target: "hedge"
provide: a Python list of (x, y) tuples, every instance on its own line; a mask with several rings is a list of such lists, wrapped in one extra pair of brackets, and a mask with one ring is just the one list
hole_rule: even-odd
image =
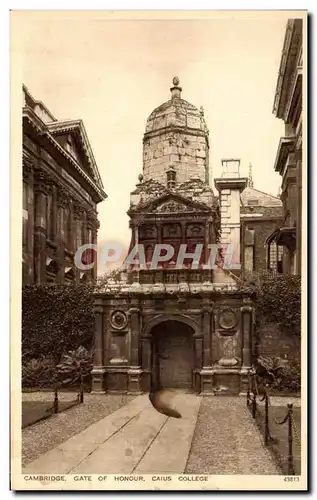
[(22, 293), (22, 357), (24, 363), (34, 359), (39, 359), (45, 357), (53, 358), (55, 363), (59, 363), (62, 355), (68, 351), (77, 349), (80, 345), (91, 350), (93, 340), (94, 320), (92, 286), (87, 284), (69, 285), (30, 285), (23, 288)]
[(275, 323), (279, 326), (282, 332), (291, 335), (300, 336), (301, 328), (301, 278), (299, 275), (277, 274), (272, 275), (263, 273), (250, 279), (241, 286), (241, 290), (250, 292), (254, 294), (255, 302), (257, 323), (262, 324), (268, 321)]

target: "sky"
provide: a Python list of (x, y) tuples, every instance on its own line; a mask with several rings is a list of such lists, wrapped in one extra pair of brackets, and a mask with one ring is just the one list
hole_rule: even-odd
[(247, 176), (249, 161), (253, 168), (254, 187), (276, 196), (281, 182), (279, 175), (274, 172), (274, 163), (279, 139), (284, 133), (284, 124), (272, 114), (275, 91), (288, 13), (272, 11), (264, 15), (258, 12), (227, 14), (206, 13), (175, 15), (168, 13), (153, 19), (141, 14), (139, 19), (127, 14), (120, 19), (108, 12), (24, 11), (19, 18), (19, 35), (23, 81), (35, 99), (41, 100), (57, 119), (83, 119), (108, 198), (98, 206), (100, 225), (99, 242), (118, 242), (128, 247), (130, 239), (127, 211), (129, 207), (129, 196), (138, 181), (138, 174), (142, 172), (142, 141), (147, 118), (153, 109), (170, 98), (170, 89), (174, 75), (179, 77), (183, 98), (198, 107), (203, 106), (210, 133), (210, 161), (212, 180), (221, 175), (221, 158), (241, 158), (241, 176)]

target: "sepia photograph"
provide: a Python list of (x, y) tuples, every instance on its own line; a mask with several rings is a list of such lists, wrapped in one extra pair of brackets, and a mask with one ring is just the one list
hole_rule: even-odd
[(267, 10), (242, 11), (186, 10), (173, 11), (12, 10), (10, 14), (11, 120), (11, 490), (74, 491), (165, 491), (284, 491), (307, 490), (307, 241), (307, 93), (307, 11)]

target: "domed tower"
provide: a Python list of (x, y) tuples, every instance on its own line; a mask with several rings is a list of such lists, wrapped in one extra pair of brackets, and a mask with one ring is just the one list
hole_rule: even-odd
[(203, 108), (198, 109), (181, 97), (182, 89), (178, 77), (174, 77), (170, 100), (162, 104), (153, 111), (147, 119), (145, 132), (143, 140), (143, 175), (145, 181), (151, 179), (166, 184), (166, 172), (172, 164), (176, 171), (176, 177), (180, 183), (196, 177), (209, 184), (209, 146), (208, 129), (205, 121)]
[[(175, 76), (171, 93), (171, 99), (154, 110), (148, 118), (144, 135), (143, 172), (139, 176), (139, 181), (131, 195), (128, 213), (132, 232), (129, 256), (125, 263), (122, 280), (106, 283), (105, 290), (96, 296), (96, 309), (95, 362), (93, 372), (93, 390), (122, 391), (137, 394), (158, 387), (190, 389), (208, 395), (220, 393), (237, 394), (246, 392), (251, 358), (254, 313), (249, 298), (239, 299), (235, 286), (225, 281), (214, 264), (216, 253), (214, 245), (220, 238), (220, 209), (209, 183), (208, 155), (209, 151), (208, 130), (202, 112), (181, 98), (179, 80)], [(226, 159), (223, 163), (223, 176), (214, 182), (220, 194), (222, 220), (221, 243), (240, 242), (240, 224), (239, 219), (240, 193), (247, 180), (239, 178), (239, 161)]]
[[(161, 267), (175, 270), (175, 277), (160, 277), (164, 279), (178, 279), (175, 267), (180, 250), (186, 246), (186, 253), (193, 253), (199, 243), (203, 248), (199, 262), (201, 266), (208, 261), (208, 244), (216, 243), (220, 224), (219, 209), (209, 182), (209, 149), (208, 130), (202, 111), (181, 98), (181, 89), (178, 78), (174, 77), (170, 100), (155, 109), (147, 120), (143, 143), (143, 174), (139, 174), (139, 182), (130, 197), (130, 208), (128, 212), (132, 234), (130, 250), (137, 244), (142, 244), (145, 251), (146, 270), (153, 269), (150, 264), (156, 244), (170, 244), (175, 251), (169, 262), (163, 262)], [(206, 280), (206, 275), (193, 275), (193, 279), (200, 281)], [(211, 280), (212, 272), (207, 272), (207, 279)], [(144, 276), (145, 280), (151, 280), (150, 275)], [(190, 265), (190, 257), (184, 263)]]

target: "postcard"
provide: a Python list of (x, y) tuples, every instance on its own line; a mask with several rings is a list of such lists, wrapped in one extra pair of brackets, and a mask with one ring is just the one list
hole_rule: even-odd
[(307, 360), (306, 301), (307, 170), (306, 147), (307, 11), (108, 11), (12, 10), (11, 19), (11, 490), (196, 491), (307, 490)]

